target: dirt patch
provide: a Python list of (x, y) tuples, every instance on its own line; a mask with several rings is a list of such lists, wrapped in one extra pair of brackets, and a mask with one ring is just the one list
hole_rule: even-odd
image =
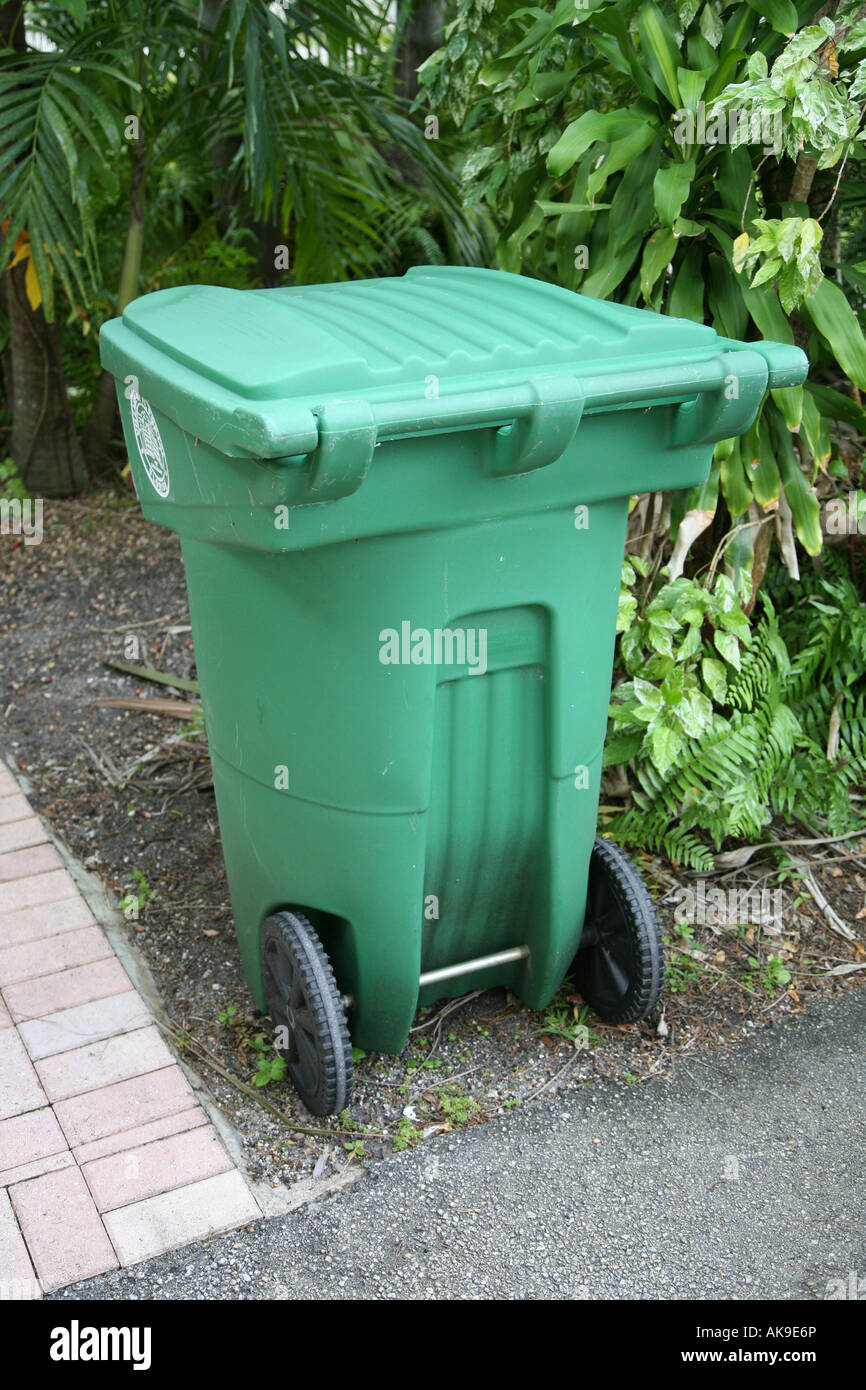
[[(187, 679), (196, 675), (178, 538), (144, 522), (133, 498), (102, 492), (82, 501), (45, 503), (43, 543), (29, 546), (9, 534), (0, 538), (0, 743), (35, 786), (35, 806), (74, 853), (139, 915), (126, 929), (151, 966), (180, 1042), (243, 1139), (249, 1171), (276, 1186), (389, 1151), (451, 1128), (477, 1123), (561, 1088), (613, 1077), (633, 1083), (662, 1080), (685, 1058), (736, 1040), (824, 995), (866, 983), (864, 947), (834, 932), (800, 878), (777, 884), (774, 860), (758, 855), (739, 873), (699, 881), (657, 858), (638, 857), (659, 909), (669, 948), (669, 981), (663, 1014), (641, 1026), (610, 1028), (591, 1016), (568, 983), (544, 1014), (532, 1013), (501, 989), (419, 1012), (409, 1044), (400, 1056), (358, 1058), (354, 1103), (341, 1120), (311, 1121), (286, 1081), (255, 1087), (260, 1037), (267, 1051), (268, 1023), (252, 1007), (237, 951), (222, 859), (206, 742), (182, 704), (176, 717), (100, 705), (102, 699), (173, 698), (171, 693), (108, 668), (102, 658), (153, 666)], [(799, 848), (832, 912), (862, 936), (866, 909), (866, 836), (830, 847)], [(762, 921), (752, 925), (725, 922), (717, 892), (765, 891)], [(676, 926), (676, 912), (703, 920)], [(262, 1102), (240, 1090), (236, 1080), (256, 1092)]]

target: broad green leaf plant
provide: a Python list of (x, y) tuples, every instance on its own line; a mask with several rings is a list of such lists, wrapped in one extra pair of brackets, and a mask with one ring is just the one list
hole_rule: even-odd
[[(632, 554), (624, 564), (619, 614), (618, 670), (605, 749), (607, 827), (618, 838), (705, 870), (726, 838), (765, 837), (773, 816), (800, 817), (840, 834), (863, 823), (856, 798), (866, 783), (866, 608), (839, 552), (824, 552), (824, 576), (799, 573), (797, 542), (812, 557), (823, 548), (816, 483), (849, 474), (834, 452), (840, 427), (866, 434), (858, 389), (866, 389), (866, 341), (846, 291), (866, 289), (862, 267), (835, 258), (833, 229), (845, 170), (864, 170), (861, 124), (866, 68), (866, 9), (771, 0), (563, 0), (517, 9), (501, 0), (460, 0), (442, 46), (422, 71), (421, 107), (451, 118), (442, 135), (463, 147), (464, 196), (491, 224), (499, 267), (552, 280), (586, 294), (712, 324), (724, 338), (794, 341), (808, 350), (813, 371), (805, 388), (770, 391), (750, 431), (716, 446), (708, 482), (671, 501), (671, 559), (663, 570)], [(710, 568), (685, 576), (687, 553), (723, 504), (727, 514)], [(770, 526), (780, 543), (759, 589), (763, 569)]]
[(807, 349), (814, 369), (829, 368), (833, 381), (769, 392), (757, 421), (747, 435), (717, 446), (708, 484), (673, 499), (674, 577), (723, 499), (730, 517), (728, 568), (752, 572), (755, 541), (771, 516), (783, 559), (793, 575), (798, 571), (796, 539), (810, 556), (823, 545), (815, 483), (826, 470), (844, 471), (834, 458), (831, 430), (839, 420), (866, 433), (866, 414), (839, 379), (866, 390), (866, 340), (843, 287), (824, 273), (822, 259), (844, 169), (864, 163), (861, 126), (866, 85), (866, 7), (848, 5), (811, 23), (820, 6), (784, 0), (565, 0), (517, 10), (499, 0), (460, 0), (443, 46), (422, 69), (421, 106), (450, 116), (452, 140), (465, 144), (464, 193), (497, 230), (497, 265), (557, 281), (582, 293), (710, 323), (725, 337), (794, 341)]

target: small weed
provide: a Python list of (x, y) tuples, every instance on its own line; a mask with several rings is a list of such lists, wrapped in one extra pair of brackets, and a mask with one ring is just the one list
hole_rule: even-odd
[(0, 494), (22, 501), (27, 500), (29, 494), (19, 475), (14, 461), (8, 457), (0, 461)]
[(351, 1050), (353, 1063), (356, 1065), (366, 1058), (368, 1054), (366, 1050), (362, 1048), (353, 1046)]
[(467, 1124), (480, 1108), (478, 1102), (467, 1095), (450, 1093), (446, 1089), (439, 1092), (439, 1103), (441, 1109), (452, 1128), (459, 1128)]
[(792, 974), (784, 965), (780, 957), (776, 955), (770, 955), (762, 968), (760, 961), (755, 957), (749, 957), (748, 968), (754, 978), (756, 977), (766, 994), (771, 997), (789, 984), (792, 978)]
[(673, 994), (685, 992), (690, 985), (700, 979), (702, 968), (700, 961), (694, 958), (691, 953), (696, 946), (693, 927), (686, 923), (674, 923), (674, 931), (680, 942), (674, 940), (670, 934), (663, 936), (663, 944), (669, 948), (666, 976), (666, 988)]
[(133, 920), (137, 920), (146, 902), (154, 896), (154, 891), (149, 887), (144, 872), (135, 866), (131, 872), (133, 878), (136, 882), (136, 889), (125, 894), (119, 901), (118, 905), (125, 918)]
[(225, 1009), (219, 1012), (218, 1017), (219, 1022), (229, 1027), (236, 1026), (238, 1019), (237, 1020), (238, 1011), (237, 1007), (233, 1005), (228, 1005)]
[(393, 1151), (397, 1152), (413, 1146), (419, 1141), (420, 1136), (413, 1123), (407, 1116), (402, 1116), (399, 1122), (396, 1134), (393, 1141)]
[(283, 1080), (286, 1070), (285, 1058), (275, 1055), (270, 1057), (259, 1056), (258, 1067), (253, 1079), (253, 1084), (259, 1087), (263, 1087), (273, 1082)]
[(559, 1038), (582, 1050), (587, 1050), (600, 1042), (599, 1034), (586, 1023), (590, 1012), (587, 1006), (580, 1008), (572, 1001), (574, 997), (563, 990), (556, 996), (544, 1018), (544, 1027), (534, 1030), (540, 1034)]
[(283, 1080), (287, 1068), (287, 1064), (284, 1058), (276, 1054), (269, 1054), (268, 1047), (263, 1034), (259, 1034), (249, 1040), (249, 1045), (257, 1055), (257, 1071), (252, 1079), (254, 1085), (261, 1088), (273, 1082)]
[(181, 725), (178, 731), (179, 736), (186, 738), (193, 738), (202, 735), (206, 732), (205, 727), (203, 711), (196, 709), (191, 715), (189, 721)]

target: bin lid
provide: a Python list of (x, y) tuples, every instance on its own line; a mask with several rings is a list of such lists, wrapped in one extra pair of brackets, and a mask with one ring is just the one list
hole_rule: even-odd
[[(679, 443), (695, 443), (738, 435), (750, 422), (767, 384), (780, 387), (804, 380), (805, 355), (787, 344), (729, 342), (706, 325), (583, 296), (558, 286), (506, 272), (466, 267), (417, 267), (402, 276), (283, 289), (245, 291), (198, 285), (157, 291), (133, 301), (99, 336), (102, 361), (131, 398), (137, 393), (195, 438), (228, 455), (293, 461), (317, 452), (315, 498), (336, 497), (359, 485), (377, 444), (400, 435), (519, 423), (501, 466), (511, 473), (539, 467), (562, 454), (583, 412), (691, 402), (677, 428)], [(721, 398), (733, 370), (739, 384), (731, 400)]]
[(133, 301), (123, 313), (123, 326), (171, 359), (217, 385), (251, 401), (341, 395), (350, 391), (421, 387), (429, 375), (443, 381), (483, 374), (605, 363), (611, 360), (714, 345), (716, 332), (705, 325), (576, 295), (561, 287), (510, 273), (463, 267), (417, 267), (403, 276), (282, 289), (245, 291), (198, 285), (158, 291)]

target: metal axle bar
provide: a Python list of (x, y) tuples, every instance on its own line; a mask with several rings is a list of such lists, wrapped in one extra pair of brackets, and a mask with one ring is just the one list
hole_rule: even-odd
[(524, 945), (481, 957), (422, 973), (419, 980), (419, 988), (452, 978), (501, 965), (510, 963), (529, 957), (530, 953), (528, 946)]

